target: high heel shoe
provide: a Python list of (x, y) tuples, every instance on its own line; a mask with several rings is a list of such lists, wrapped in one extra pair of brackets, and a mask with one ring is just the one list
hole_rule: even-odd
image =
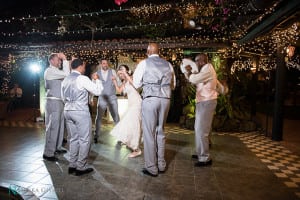
[(143, 152), (139, 149), (140, 150), (135, 150), (131, 153), (130, 153), (128, 157), (130, 158), (134, 158), (141, 155), (142, 153)]

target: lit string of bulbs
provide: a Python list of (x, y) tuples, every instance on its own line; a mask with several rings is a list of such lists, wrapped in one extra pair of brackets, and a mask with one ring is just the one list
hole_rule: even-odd
[[(271, 35), (255, 39), (255, 40), (249, 43), (240, 46), (234, 45), (230, 48), (225, 49), (223, 56), (226, 57), (236, 57), (241, 55), (241, 53), (248, 51), (251, 53), (263, 56), (272, 56), (276, 55), (276, 47), (277, 43), (291, 43), (291, 41), (297, 41), (299, 38), (298, 24), (296, 23), (289, 28), (285, 30), (281, 31), (277, 31)], [(122, 49), (144, 49), (147, 44), (152, 40), (138, 39), (133, 40), (131, 39), (128, 40), (113, 40), (97, 41), (91, 46), (90, 42), (77, 42), (60, 43), (61, 50), (66, 50), (79, 51), (87, 49), (96, 49), (103, 50), (107, 49), (111, 50)], [(164, 48), (174, 48), (178, 47), (185, 48), (196, 48), (202, 45), (208, 44), (207, 45), (211, 44), (209, 39), (203, 41), (203, 38), (191, 37), (177, 37), (173, 38), (165, 38), (158, 41), (163, 44)], [(32, 47), (27, 45), (23, 45), (1, 44), (0, 46), (2, 49), (9, 48), (16, 50), (25, 51), (35, 51), (48, 53), (56, 44), (49, 45), (45, 44), (39, 46), (37, 45)], [(272, 37), (278, 38), (272, 42)]]
[[(275, 38), (274, 42), (270, 45), (268, 41), (270, 41), (270, 36), (269, 36), (262, 38), (256, 39), (251, 45), (247, 44), (240, 47), (238, 48), (243, 50), (247, 49), (253, 52), (257, 51), (260, 49), (267, 48), (267, 47), (262, 44), (268, 44), (268, 48), (269, 49), (264, 49), (269, 51), (269, 55), (275, 53), (275, 48), (270, 48), (270, 46), (275, 45), (283, 41), (291, 41), (296, 35), (296, 40), (297, 40), (299, 36), (299, 32), (297, 30), (297, 24), (292, 26), (292, 30), (287, 29), (285, 32), (279, 31), (276, 32), (271, 36)], [(189, 47), (195, 47), (202, 44), (208, 43), (211, 39), (207, 37), (200, 38), (196, 39), (197, 35), (199, 35), (199, 32), (198, 34), (192, 34), (192, 38), (186, 39), (190, 36), (185, 36), (180, 39), (181, 41), (186, 42), (184, 43), (190, 42), (188, 46)], [(117, 45), (115, 44), (108, 47), (112, 49), (118, 48), (122, 48), (122, 45)], [(135, 44), (131, 46), (132, 49), (141, 47), (142, 45)], [(7, 48), (11, 48), (13, 46), (11, 45), (1, 45), (1, 47)], [(13, 47), (19, 50), (23, 48), (23, 49), (27, 50), (21, 46), (21, 47), (17, 45)], [(78, 50), (82, 48), (82, 44), (76, 46)], [(143, 41), (142, 40), (138, 40), (134, 42), (140, 43)], [(262, 54), (267, 51), (261, 51), (257, 54)], [(214, 38), (215, 42), (219, 42), (219, 39)], [(49, 52), (49, 48), (48, 50), (44, 50), (45, 54)], [(168, 46), (174, 45), (173, 43), (169, 43)], [(87, 46), (88, 49), (90, 47), (89, 46), (85, 44), (83, 45)], [(123, 44), (127, 47), (128, 47), (128, 44)], [(261, 48), (258, 48), (254, 45), (259, 45), (257, 46)], [(283, 34), (286, 37), (282, 37)], [(168, 43), (167, 39), (165, 43)], [(200, 39), (203, 42), (199, 42)], [(239, 53), (240, 49), (238, 52)]]
[(16, 63), (15, 61), (15, 57), (11, 54), (9, 54), (7, 60), (1, 60), (0, 63), (0, 73), (2, 77), (2, 84), (0, 90), (0, 94), (7, 94), (8, 92), (9, 86), (9, 82), (10, 84), (12, 74), (18, 70), (19, 70), (19, 68)]
[(227, 57), (237, 57), (241, 55), (246, 52), (250, 52), (250, 54), (261, 56), (275, 57), (276, 56), (278, 47), (281, 47), (282, 50), (281, 54), (282, 53), (285, 53), (285, 48), (282, 48), (282, 47), (286, 47), (291, 44), (295, 44), (299, 39), (299, 29), (300, 23), (296, 22), (289, 27), (283, 30), (277, 30), (273, 31), (269, 34), (262, 36), (256, 38), (250, 42), (241, 45), (237, 45), (235, 42), (231, 47), (225, 49), (224, 56)]
[[(218, 5), (216, 0), (216, 5), (213, 5), (212, 2), (207, 3), (206, 1), (195, 1), (194, 3), (186, 2), (182, 1), (182, 3), (177, 3), (173, 4), (167, 3), (169, 4), (151, 5), (153, 4), (148, 5), (144, 4), (143, 6), (137, 7), (133, 7), (129, 9), (122, 9), (122, 8), (104, 11), (103, 10), (96, 12), (82, 13), (76, 14), (60, 15), (46, 16), (42, 16), (33, 17), (29, 14), (28, 17), (22, 17), (20, 18), (14, 17), (7, 19), (0, 19), (0, 23), (8, 23), (28, 21), (35, 22), (37, 23), (39, 20), (43, 20), (54, 19), (62, 20), (69, 17), (76, 17), (80, 18), (98, 16), (102, 14), (128, 11), (137, 17), (141, 17), (146, 18), (153, 15), (158, 15), (169, 10), (170, 9), (175, 7), (176, 9), (181, 10), (190, 11), (191, 9), (200, 8), (197, 12), (198, 16), (199, 14), (203, 17), (213, 17), (209, 15), (221, 15), (217, 17), (222, 18), (222, 14), (212, 14), (213, 12), (208, 12), (208, 14), (205, 14), (208, 8), (215, 10), (222, 5)], [(55, 31), (51, 32), (44, 32), (35, 29), (29, 32), (22, 33), (22, 31), (14, 32), (1, 32), (2, 36), (15, 36), (21, 34), (29, 35), (39, 33), (42, 35), (52, 34), (55, 35), (59, 35), (61, 34), (60, 30)], [(246, 15), (251, 10), (240, 9), (242, 4), (238, 7), (234, 7), (235, 5), (228, 4), (226, 9), (230, 10), (233, 14), (235, 13), (238, 15)], [(119, 28), (114, 27), (102, 29), (103, 28), (96, 28), (96, 31), (110, 31), (126, 29), (127, 28), (132, 29), (137, 28), (142, 26), (127, 26)], [(68, 34), (83, 34), (92, 30), (79, 30), (67, 31), (63, 30)], [(229, 12), (228, 16), (232, 15)], [(208, 6), (202, 6), (206, 4)], [(221, 1), (224, 3), (225, 1)]]
[[(109, 32), (122, 31), (127, 29), (130, 30), (135, 30), (140, 28), (155, 27), (163, 26), (167, 26), (171, 24), (177, 23), (181, 24), (183, 22), (181, 22), (176, 19), (172, 19), (174, 20), (164, 22), (162, 23), (152, 23), (144, 24), (140, 23), (136, 25), (132, 25), (120, 27), (99, 28), (94, 28), (96, 29), (92, 30), (98, 32)], [(34, 34), (47, 35), (61, 35), (60, 31), (58, 29), (57, 31), (47, 32), (43, 32), (37, 31), (22, 33), (24, 32), (11, 33), (13, 32), (9, 33), (1, 32), (2, 36), (6, 36), (13, 37), (17, 35), (30, 35)], [(92, 31), (91, 29), (84, 29), (80, 30), (73, 30), (69, 31), (65, 30), (64, 33), (65, 34), (82, 34), (92, 32)]]
[[(119, 7), (119, 9), (114, 9), (102, 10), (95, 12), (78, 13), (72, 14), (57, 15), (57, 14), (49, 16), (42, 16), (44, 15), (36, 16), (31, 16), (30, 14), (26, 17), (13, 17), (4, 19), (0, 19), (0, 23), (8, 23), (28, 21), (37, 22), (38, 20), (57, 19), (62, 19), (70, 17), (76, 17), (81, 18), (86, 16), (87, 17), (98, 16), (104, 14), (122, 12), (126, 12), (128, 11), (134, 15), (138, 17), (148, 17), (151, 15), (158, 15), (169, 10), (170, 9), (175, 7), (178, 9), (189, 9), (193, 6), (199, 6), (205, 4), (206, 6), (207, 2), (203, 0), (202, 2), (196, 1), (192, 3), (191, 2), (185, 3), (183, 0), (181, 4), (179, 3), (167, 3), (158, 5), (148, 4), (150, 5), (145, 4), (139, 7), (134, 6), (130, 8), (125, 8)], [(245, 10), (244, 12), (245, 16), (247, 13)], [(205, 8), (205, 5), (201, 7)]]

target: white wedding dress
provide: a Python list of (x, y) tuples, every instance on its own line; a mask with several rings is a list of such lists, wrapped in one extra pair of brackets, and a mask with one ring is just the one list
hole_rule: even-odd
[(132, 85), (127, 81), (125, 84), (125, 88), (124, 88), (123, 92), (127, 94), (128, 100), (128, 108), (122, 118), (115, 126), (111, 131), (110, 134), (114, 136), (119, 141), (126, 144), (127, 146), (133, 150), (139, 149), (139, 147), (141, 136), (141, 104), (142, 100), (140, 95)]

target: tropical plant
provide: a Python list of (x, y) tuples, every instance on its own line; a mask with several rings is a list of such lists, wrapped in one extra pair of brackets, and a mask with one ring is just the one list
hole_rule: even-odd
[(190, 119), (195, 117), (195, 111), (196, 103), (195, 96), (196, 90), (195, 86), (189, 83), (187, 83), (187, 88), (186, 86), (185, 94), (183, 94), (183, 103), (186, 104), (183, 109), (183, 115), (188, 118)]

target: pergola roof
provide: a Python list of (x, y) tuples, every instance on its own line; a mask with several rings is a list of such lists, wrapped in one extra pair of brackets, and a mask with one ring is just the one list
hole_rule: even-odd
[[(228, 47), (238, 52), (242, 51), (265, 55), (273, 51), (276, 44), (274, 37), (281, 37), (281, 33), (275, 32), (296, 28), (296, 32), (289, 36), (290, 42), (298, 43), (298, 33), (300, 0), (183, 0), (179, 1), (137, 0), (129, 0), (119, 6), (112, 0), (104, 0), (100, 1), (92, 0), (79, 2), (71, 0), (57, 0), (53, 1), (47, 0), (42, 1), (32, 0), (27, 1), (21, 5), (12, 0), (0, 9), (0, 42), (1, 52), (22, 52), (39, 51), (45, 49), (63, 49), (76, 46), (81, 49), (109, 50), (124, 49), (144, 49), (149, 41), (156, 41), (166, 48), (187, 48), (223, 50)], [(292, 28), (292, 23), (297, 23)], [(23, 9), (17, 9), (20, 5)], [(286, 35), (290, 33), (282, 32)]]
[[(28, 5), (21, 8), (24, 10), (16, 12), (16, 7), (20, 7), (19, 3), (13, 4), (13, 0), (9, 7), (1, 6), (0, 25), (0, 41), (3, 43), (23, 43), (27, 42), (36, 43), (42, 43), (55, 41), (96, 40), (136, 38), (177, 37), (185, 37), (194, 36), (209, 40), (218, 40), (223, 42), (235, 40), (242, 40), (249, 32), (264, 23), (268, 23), (268, 28), (257, 30), (258, 33), (264, 33), (268, 31), (275, 25), (280, 24), (286, 20), (291, 20), (291, 16), (296, 19), (299, 15), (299, 1), (295, 0), (272, 0), (268, 1), (258, 0), (203, 0), (193, 1), (189, 0), (175, 1), (154, 1), (130, 0), (120, 6), (113, 4), (113, 0), (104, 0), (100, 2), (90, 1), (74, 4), (74, 1), (70, 0), (42, 1), (43, 3), (31, 5), (30, 2), (38, 2), (33, 0), (26, 1)], [(50, 7), (54, 10), (49, 11)]]

